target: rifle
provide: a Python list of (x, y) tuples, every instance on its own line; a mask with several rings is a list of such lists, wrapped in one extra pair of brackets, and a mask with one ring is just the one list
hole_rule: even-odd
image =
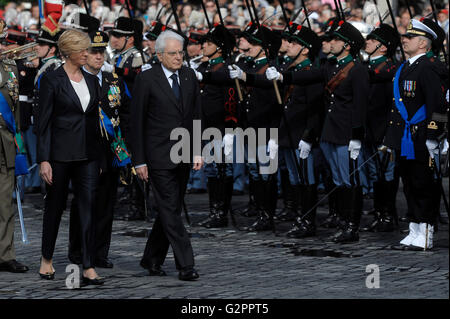
[(311, 25), (308, 15), (308, 13), (304, 0), (302, 0), (302, 5), (305, 12), (306, 20), (309, 28), (311, 29)]
[[(437, 18), (435, 5), (433, 0), (430, 0), (430, 4), (432, 9), (433, 18), (438, 25), (438, 20)], [(440, 48), (439, 48), (442, 52), (444, 56), (445, 62), (448, 67), (449, 64), (447, 54), (446, 49), (445, 51), (445, 46), (442, 44)]]

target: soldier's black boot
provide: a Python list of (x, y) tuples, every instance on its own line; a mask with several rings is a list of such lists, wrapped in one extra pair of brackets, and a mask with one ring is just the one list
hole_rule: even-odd
[(397, 192), (396, 189), (398, 186), (396, 181), (385, 182), (385, 202), (384, 209), (381, 214), (379, 222), (376, 227), (376, 231), (381, 232), (391, 232), (395, 230), (396, 224), (398, 225), (396, 209), (396, 196)]
[(342, 231), (342, 232), (333, 238), (333, 241), (337, 243), (345, 243), (359, 241), (359, 230), (360, 220), (362, 212), (363, 202), (362, 187), (342, 188), (342, 198), (346, 200), (343, 203), (343, 207), (344, 215), (347, 216), (347, 221), (346, 227)]
[(301, 194), (301, 214), (296, 220), (292, 229), (287, 233), (287, 237), (292, 238), (303, 238), (308, 237), (315, 236), (316, 229), (316, 225), (315, 221), (316, 217), (316, 208), (312, 209), (317, 203), (317, 189), (316, 185), (308, 185), (302, 187)]
[(209, 220), (204, 222), (203, 226), (207, 228), (220, 228), (228, 226), (228, 219), (227, 217), (230, 206), (233, 182), (233, 177), (226, 177), (219, 179), (214, 182), (218, 184), (214, 187), (215, 191), (215, 206), (213, 210), (216, 213), (210, 216)]
[(381, 221), (381, 217), (386, 214), (386, 209), (387, 211), (386, 204), (386, 182), (382, 181), (377, 181), (373, 183), (374, 197), (374, 218), (371, 223), (363, 227), (361, 227), (361, 231), (370, 232), (378, 231), (378, 225)]
[(209, 198), (209, 206), (210, 212), (208, 217), (202, 221), (198, 223), (198, 226), (206, 227), (215, 217), (219, 215), (219, 211), (221, 204), (222, 206), (224, 205), (219, 202), (218, 196), (219, 192), (218, 187), (219, 189), (219, 178), (217, 177), (208, 177), (207, 186)]
[(280, 172), (280, 181), (282, 193), (283, 207), (281, 210), (275, 212), (274, 219), (282, 221), (290, 220), (294, 220), (297, 215), (292, 215), (292, 208), (293, 204), (293, 200), (295, 200), (293, 192), (292, 186), (289, 179), (289, 171), (286, 169), (281, 169)]
[(252, 217), (257, 215), (258, 214), (256, 205), (256, 201), (255, 197), (256, 187), (255, 185), (256, 183), (251, 176), (250, 174), (249, 177), (249, 184), (248, 188), (249, 194), (249, 201), (247, 207), (241, 211), (241, 215), (245, 216), (246, 217)]
[(245, 229), (248, 231), (259, 231), (274, 230), (274, 225), (273, 218), (276, 205), (277, 197), (277, 184), (275, 178), (269, 178), (268, 181), (261, 180), (256, 182), (256, 201), (258, 209), (258, 216), (255, 222), (250, 226)]
[(274, 219), (280, 221), (291, 221), (295, 220), (298, 215), (299, 200), (301, 197), (301, 189), (299, 185), (291, 185), (288, 180), (288, 184), (284, 187), (286, 187), (284, 192), (283, 190), (284, 198), (284, 203), (285, 207), (280, 213), (275, 215)]
[[(329, 213), (326, 219), (322, 222), (321, 227), (330, 228), (334, 228), (338, 227), (339, 223), (338, 209), (337, 207), (338, 203), (338, 199), (337, 199), (339, 191), (339, 187), (330, 194), (329, 195), (328, 199)], [(334, 189), (334, 185), (333, 183), (333, 188), (330, 189)]]

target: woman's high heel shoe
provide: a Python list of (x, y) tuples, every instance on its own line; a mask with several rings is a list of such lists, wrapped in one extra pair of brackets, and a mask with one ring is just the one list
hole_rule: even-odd
[[(43, 274), (39, 272), (40, 278), (42, 279), (49, 280), (53, 280), (55, 277), (56, 270), (55, 272), (54, 268), (52, 273), (48, 272), (44, 274)], [(42, 256), (41, 258), (40, 265), (42, 264)]]
[(55, 272), (51, 273), (49, 273), (43, 274), (39, 273), (41, 279), (49, 280), (53, 280), (55, 277)]

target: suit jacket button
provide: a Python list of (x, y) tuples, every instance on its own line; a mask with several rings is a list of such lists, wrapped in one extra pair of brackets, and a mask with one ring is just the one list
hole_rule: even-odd
[(328, 112), (331, 112), (333, 110), (329, 109), (328, 108)]

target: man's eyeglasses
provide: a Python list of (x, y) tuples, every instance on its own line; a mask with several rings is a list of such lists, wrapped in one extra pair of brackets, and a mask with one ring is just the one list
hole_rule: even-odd
[(185, 54), (185, 52), (183, 51), (166, 51), (168, 52), (163, 52), (165, 53), (171, 57), (179, 56), (183, 57)]

